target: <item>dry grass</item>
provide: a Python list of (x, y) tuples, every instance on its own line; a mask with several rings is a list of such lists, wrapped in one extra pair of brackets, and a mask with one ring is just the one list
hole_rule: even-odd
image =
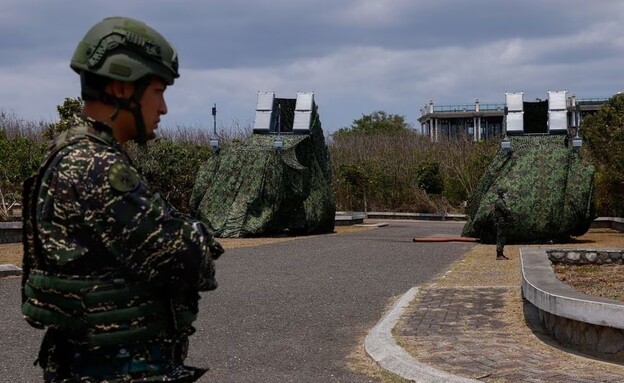
[[(495, 245), (487, 245), (481, 244), (477, 245), (460, 260), (452, 264), (449, 270), (443, 275), (431, 281), (431, 284), (443, 287), (469, 286), (476, 287), (499, 286), (520, 286), (519, 247), (558, 248), (576, 249), (589, 248), (603, 249), (624, 248), (624, 234), (610, 229), (591, 229), (584, 235), (573, 239), (570, 243), (546, 245), (511, 245), (505, 247), (505, 254), (512, 259), (508, 261), (500, 261), (495, 259)], [(594, 271), (594, 276), (600, 274), (607, 278), (615, 278), (616, 274), (606, 268)]]
[(556, 277), (560, 280), (572, 286), (578, 291), (589, 295), (598, 296), (610, 299), (624, 301), (624, 290), (621, 289), (624, 284), (624, 265), (612, 264), (608, 264), (598, 265), (594, 264), (584, 265), (574, 265), (558, 264), (553, 266)]
[[(570, 285), (580, 292), (590, 295), (599, 296), (611, 299), (624, 300), (624, 292), (621, 287), (624, 282), (624, 265), (557, 265), (553, 267), (557, 278)], [(597, 249), (620, 249), (624, 248), (624, 234), (610, 229), (591, 229), (588, 233), (581, 237), (576, 238), (574, 242), (569, 244), (548, 246), (555, 248), (569, 248), (584, 249), (588, 248)]]
[(380, 366), (371, 358), (367, 355), (364, 345), (365, 339), (365, 335), (362, 335), (358, 340), (357, 345), (348, 356), (348, 367), (352, 370), (378, 380), (383, 383), (408, 383), (412, 381), (390, 372), (384, 369)]
[[(401, 377), (384, 369), (373, 360), (367, 353), (365, 349), (365, 338), (369, 329), (362, 329), (355, 348), (353, 348), (347, 358), (347, 366), (352, 370), (378, 380), (384, 383), (409, 383), (411, 381)], [(397, 296), (389, 299), (384, 310), (384, 315), (392, 306), (399, 297)]]
[[(255, 238), (222, 238), (218, 239), (226, 251), (229, 249), (233, 249), (243, 247), (261, 246), (267, 244), (276, 243), (300, 239), (310, 237), (308, 236), (298, 236), (296, 237), (277, 237)], [(13, 243), (9, 244), (0, 244), (0, 264), (11, 264), (21, 266), (22, 260), (23, 247), (21, 243)], [(338, 235), (367, 230), (371, 228), (366, 226), (336, 226), (334, 233), (324, 235)]]
[(496, 260), (495, 255), (496, 254), (495, 245), (490, 245), (478, 244), (460, 260), (452, 264), (448, 271), (444, 274), (432, 280), (430, 284), (442, 287), (461, 287), (465, 286), (478, 287), (509, 286), (520, 286), (520, 275), (518, 271), (519, 265), (519, 246), (505, 246), (505, 254), (511, 259), (507, 261)]
[(22, 261), (22, 256), (23, 248), (21, 243), (11, 243), (9, 244), (0, 244), (0, 264), (12, 264), (21, 267)]

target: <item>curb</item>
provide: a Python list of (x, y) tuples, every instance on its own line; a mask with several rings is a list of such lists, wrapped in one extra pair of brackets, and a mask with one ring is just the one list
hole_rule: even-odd
[(14, 265), (10, 264), (0, 264), (0, 278), (10, 276), (17, 276), (22, 275), (22, 269)]
[(440, 383), (461, 383), (478, 382), (478, 381), (461, 377), (435, 369), (420, 362), (398, 345), (392, 335), (392, 330), (420, 289), (419, 287), (413, 287), (400, 297), (392, 307), (373, 328), (365, 338), (365, 348), (368, 355), (372, 358), (383, 368), (400, 376), (405, 379), (417, 382)]

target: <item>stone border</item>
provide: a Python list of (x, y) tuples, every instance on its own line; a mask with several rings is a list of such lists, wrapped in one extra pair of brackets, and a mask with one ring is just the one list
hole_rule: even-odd
[(442, 221), (466, 221), (466, 215), (462, 214), (450, 214), (428, 213), (406, 213), (384, 212), (366, 212), (366, 218), (371, 219), (398, 219), (419, 220)]
[(624, 233), (624, 219), (617, 217), (598, 217), (592, 222), (591, 227), (596, 228), (608, 228), (616, 230)]
[(405, 379), (416, 382), (441, 383), (471, 383), (479, 381), (454, 375), (434, 368), (420, 362), (398, 345), (392, 335), (392, 330), (418, 292), (420, 287), (413, 287), (400, 297), (392, 307), (373, 328), (365, 338), (365, 347), (367, 354), (377, 362), (382, 367), (387, 370), (400, 376)]
[(366, 216), (364, 214), (354, 213), (337, 212), (335, 216), (335, 226), (347, 226), (351, 225), (362, 224)]
[(540, 315), (540, 320), (549, 334), (564, 345), (596, 356), (611, 359), (615, 354), (624, 355), (624, 302), (584, 294), (579, 292), (569, 285), (557, 280), (545, 250), (520, 248), (522, 280), (522, 292), (525, 299), (538, 308)]
[(13, 276), (17, 276), (22, 275), (22, 269), (14, 265), (10, 264), (0, 264), (0, 278), (2, 277)]
[(552, 263), (579, 264), (622, 264), (624, 260), (624, 250), (614, 249), (552, 249), (546, 251), (548, 258)]
[(11, 243), (17, 243), (22, 241), (22, 224), (21, 220), (16, 222), (0, 222), (0, 244)]

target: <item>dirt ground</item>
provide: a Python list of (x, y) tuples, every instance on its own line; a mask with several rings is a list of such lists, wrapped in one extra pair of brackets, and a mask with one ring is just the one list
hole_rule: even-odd
[[(555, 274), (559, 280), (572, 286), (578, 291), (589, 295), (598, 296), (611, 299), (624, 301), (624, 290), (621, 289), (624, 282), (624, 265), (618, 264), (592, 265), (568, 265), (558, 264), (553, 267)], [(578, 238), (576, 242), (571, 246), (566, 245), (561, 247), (604, 249), (610, 249), (615, 248), (620, 249), (624, 248), (624, 234), (608, 229), (592, 229), (586, 235)]]
[(624, 265), (619, 264), (587, 265), (570, 265), (558, 264), (553, 266), (556, 276), (559, 280), (572, 286), (578, 291), (589, 295), (624, 301), (624, 291), (622, 287), (624, 284)]
[[(571, 242), (563, 244), (541, 245), (515, 245), (505, 246), (505, 253), (512, 259), (508, 261), (495, 261), (495, 245), (488, 245), (480, 244), (475, 247), (459, 261), (453, 264), (447, 273), (431, 282), (439, 286), (455, 287), (460, 286), (504, 286), (515, 285), (520, 286), (519, 260), (519, 247), (526, 247), (580, 249), (619, 249), (624, 248), (624, 234), (611, 229), (599, 228), (601, 229), (591, 229), (583, 236), (574, 238)], [(590, 294), (590, 289), (594, 283), (601, 281), (603, 287), (594, 289), (595, 291), (608, 288), (614, 290), (604, 296), (624, 295), (624, 292), (620, 291), (624, 279), (622, 275), (624, 270), (624, 265), (608, 265), (613, 267), (590, 267), (586, 266), (560, 267), (566, 274), (564, 282), (571, 284), (580, 291)], [(592, 278), (587, 278), (588, 273)]]
[[(305, 237), (300, 236), (298, 237), (276, 237), (254, 238), (218, 238), (218, 240), (224, 248), (225, 250), (243, 247), (257, 246), (266, 244), (282, 242), (305, 238)], [(12, 264), (21, 267), (22, 261), (22, 256), (23, 248), (21, 243), (11, 243), (9, 244), (0, 244), (0, 264)], [(333, 233), (323, 235), (338, 235), (353, 232), (361, 231), (370, 229), (372, 226), (366, 226), (353, 225), (349, 226), (336, 226)]]

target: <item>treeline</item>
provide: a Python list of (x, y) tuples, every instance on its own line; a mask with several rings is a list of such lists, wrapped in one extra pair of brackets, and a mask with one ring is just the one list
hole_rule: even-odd
[[(418, 134), (400, 116), (378, 111), (354, 121), (351, 126), (340, 129), (327, 139), (333, 173), (332, 189), (338, 210), (461, 213), (467, 201), (499, 147), (500, 140), (473, 142), (467, 139), (432, 143), (428, 138)], [(129, 143), (126, 148), (135, 164), (150, 184), (181, 211), (187, 212), (190, 195), (199, 166), (212, 154), (209, 132), (200, 129), (180, 127), (176, 129), (159, 129), (160, 138), (149, 142), (147, 151)], [(35, 171), (44, 158), (49, 139), (68, 127), (72, 115), (80, 106), (79, 100), (67, 99), (58, 107), (60, 122), (50, 124), (28, 122), (10, 114), (0, 112), (0, 220), (8, 220), (10, 207), (21, 199), (21, 182)], [(584, 154), (598, 167), (597, 188), (597, 211), (600, 216), (624, 216), (624, 153), (624, 95), (616, 95), (599, 113), (584, 120), (581, 131), (585, 139)], [(225, 148), (235, 140), (243, 140), (251, 134), (251, 126), (236, 126), (220, 132), (221, 145)]]
[(498, 148), (499, 141), (474, 142), (463, 140), (432, 143), (429, 138), (416, 133), (404, 120), (402, 116), (388, 115), (380, 111), (354, 121), (351, 127), (341, 129), (332, 136), (328, 144), (334, 173), (333, 184), (334, 194), (338, 209), (364, 211), (430, 212), (450, 213), (463, 212), (463, 207)]
[(583, 154), (597, 167), (596, 186), (596, 210), (599, 216), (614, 217), (624, 217), (624, 93), (618, 93), (611, 98), (598, 112), (584, 118), (581, 124), (580, 133), (585, 143)]

